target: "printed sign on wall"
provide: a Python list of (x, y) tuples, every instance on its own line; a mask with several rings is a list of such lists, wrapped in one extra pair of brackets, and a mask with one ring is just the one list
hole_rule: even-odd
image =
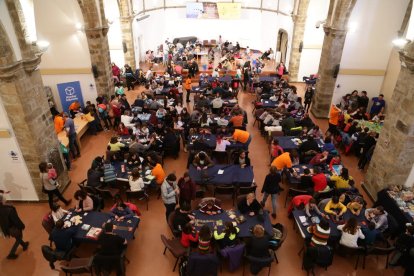
[(83, 97), (79, 81), (75, 81), (75, 82), (62, 83), (58, 84), (57, 85), (58, 90), (62, 106), (62, 108), (64, 112), (68, 112), (70, 104), (75, 101), (79, 101), (82, 107), (84, 105), (83, 101)]

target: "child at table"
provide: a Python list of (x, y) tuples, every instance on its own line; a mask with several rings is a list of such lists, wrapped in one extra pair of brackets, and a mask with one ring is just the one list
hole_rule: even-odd
[(198, 242), (199, 238), (199, 233), (194, 231), (194, 229), (191, 223), (190, 222), (186, 224), (185, 224), (182, 230), (180, 242), (183, 247), (188, 248), (189, 248), (192, 243), (195, 244)]
[(201, 212), (209, 215), (213, 215), (220, 214), (222, 211), (221, 207), (220, 207), (217, 205), (215, 205), (213, 200), (210, 200), (206, 202), (199, 210)]
[(215, 240), (219, 242), (219, 245), (221, 249), (222, 249), (229, 246), (230, 247), (236, 245), (238, 241), (237, 236), (238, 232), (240, 231), (238, 227), (234, 226), (233, 223), (228, 221), (229, 222), (225, 222), (225, 230), (221, 233), (219, 234), (217, 230), (217, 225), (214, 226), (214, 236)]
[(210, 244), (212, 236), (211, 230), (208, 225), (203, 225), (200, 230), (199, 232), (198, 243), (198, 250), (203, 253), (205, 253), (209, 252), (210, 248)]

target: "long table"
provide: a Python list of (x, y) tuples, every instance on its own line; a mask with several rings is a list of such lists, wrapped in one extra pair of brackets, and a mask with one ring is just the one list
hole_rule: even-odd
[[(313, 224), (310, 218), (308, 218), (304, 210), (293, 210), (293, 216), (297, 227), (301, 235), (305, 239), (310, 239), (312, 236), (312, 234), (308, 232), (307, 228)], [(365, 207), (361, 212), (359, 216), (353, 215), (349, 210), (343, 215), (344, 221), (345, 221), (352, 217), (356, 218), (361, 228), (368, 228), (368, 223), (364, 215), (365, 211)], [(330, 227), (330, 240), (335, 241), (339, 240), (341, 236), (341, 231), (337, 229), (338, 224), (334, 223), (331, 219), (328, 220)], [(300, 219), (303, 215), (306, 219), (307, 226), (303, 224)], [(313, 216), (321, 218), (315, 212), (311, 212), (312, 218)]]
[[(215, 149), (216, 147), (216, 136), (213, 134), (204, 134), (206, 135), (198, 134), (194, 134), (189, 137), (189, 140), (187, 145), (190, 150), (193, 146), (193, 141), (198, 139), (199, 142), (203, 143), (209, 147), (211, 149)], [(245, 145), (239, 142), (231, 142), (231, 143), (228, 147), (228, 148), (233, 149), (243, 149)]]
[[(279, 145), (286, 151), (290, 151), (294, 149), (298, 149), (300, 145), (301, 144), (293, 141), (291, 140), (294, 139), (298, 139), (302, 142), (307, 141), (305, 140), (295, 136), (281, 136), (276, 138), (279, 142)], [(321, 139), (316, 139), (317, 143), (321, 149), (324, 145), (324, 141)]]
[(197, 169), (194, 165), (190, 165), (189, 169), (189, 173), (190, 177), (195, 183), (200, 184), (226, 185), (232, 184), (239, 186), (248, 186), (252, 184), (254, 177), (253, 169), (251, 166), (242, 168), (238, 165), (215, 165), (207, 169), (205, 180), (201, 172), (197, 170)]
[[(251, 230), (255, 225), (259, 224), (263, 226), (267, 234), (272, 235), (272, 225), (270, 220), (268, 211), (264, 211), (263, 215), (254, 215), (256, 216), (243, 215), (246, 220), (240, 224), (236, 222), (238, 227), (240, 231), (238, 235), (240, 237), (251, 237), (252, 235)], [(207, 224), (212, 229), (216, 224), (219, 233), (224, 230), (224, 223), (228, 221), (235, 222), (235, 219), (231, 219), (229, 216), (229, 211), (224, 211), (220, 214), (212, 215), (204, 214), (198, 210), (194, 211), (196, 228), (197, 229), (201, 228), (202, 225)], [(232, 211), (237, 215), (235, 216), (240, 216), (240, 212), (236, 211)]]
[[(305, 169), (309, 169), (311, 172), (312, 175), (313, 171), (313, 165), (307, 164), (300, 164), (298, 165), (292, 166), (293, 170), (300, 176), (301, 175), (303, 175)], [(340, 170), (341, 172), (342, 165), (333, 165), (333, 168), (334, 172), (329, 171), (329, 170), (326, 164), (325, 167), (324, 165), (325, 169), (322, 171), (328, 179), (329, 179), (332, 174), (340, 175)], [(288, 175), (288, 180), (290, 184), (299, 184), (300, 182), (300, 178), (297, 178), (295, 177), (291, 174)]]
[[(81, 149), (81, 145), (80, 138), (85, 134), (88, 129), (88, 121), (79, 116), (80, 117), (76, 117), (72, 120), (74, 121), (75, 128), (77, 135), (77, 141), (79, 148), (80, 149)], [(69, 145), (69, 142), (65, 129), (57, 134), (58, 140), (66, 147), (70, 146)]]
[(81, 225), (87, 224), (91, 226), (91, 227), (102, 228), (103, 224), (107, 222), (112, 222), (114, 225), (114, 232), (121, 237), (127, 239), (125, 240), (130, 240), (134, 239), (134, 234), (139, 225), (140, 219), (137, 217), (133, 217), (129, 219), (119, 222), (114, 220), (113, 215), (109, 213), (90, 211), (92, 212), (78, 213), (68, 213), (63, 220), (67, 221), (74, 217), (79, 216), (82, 222), (76, 226), (75, 225), (70, 227), (77, 227), (77, 231), (75, 237), (76, 240), (80, 242), (86, 242), (93, 243), (98, 241), (87, 237), (86, 236), (88, 230), (83, 230)]

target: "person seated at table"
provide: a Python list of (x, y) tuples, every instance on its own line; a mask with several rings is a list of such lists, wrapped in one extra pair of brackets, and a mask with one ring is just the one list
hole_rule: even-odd
[(242, 143), (245, 149), (248, 149), (248, 147), (252, 139), (252, 137), (250, 133), (246, 131), (238, 129), (233, 129), (232, 132), (232, 136), (230, 137), (226, 137), (236, 142), (238, 142)]
[(341, 159), (340, 155), (336, 155), (334, 156), (333, 156), (329, 164), (329, 170), (332, 171), (333, 171), (333, 166), (336, 165), (341, 165)]
[(138, 154), (134, 152), (129, 154), (127, 160), (127, 164), (128, 168), (132, 169), (140, 166), (141, 164), (141, 162), (140, 158)]
[(188, 248), (192, 245), (190, 244), (195, 244), (198, 242), (199, 238), (199, 233), (195, 231), (195, 230), (192, 224), (188, 222), (183, 227), (181, 232), (181, 236), (180, 241), (181, 245), (185, 248)]
[(309, 161), (309, 164), (314, 166), (323, 165), (326, 163), (329, 153), (328, 151), (324, 151), (321, 153), (316, 153), (314, 157)]
[(332, 142), (332, 138), (329, 136), (327, 136), (324, 140), (324, 144), (322, 148), (322, 151), (328, 151), (330, 153), (336, 152), (336, 149), (333, 143)]
[(224, 101), (222, 99), (220, 96), (221, 95), (217, 93), (215, 97), (211, 102), (212, 108), (212, 112), (215, 114), (219, 114), (220, 111), (223, 106)]
[(316, 193), (325, 191), (329, 189), (329, 188), (326, 176), (325, 175), (318, 166), (313, 168), (314, 173), (312, 177), (313, 187), (314, 192)]
[(214, 230), (214, 239), (219, 242), (218, 243), (221, 250), (222, 249), (226, 247), (231, 247), (237, 244), (238, 241), (237, 236), (240, 230), (237, 226), (234, 226), (232, 222), (228, 221), (226, 222), (225, 223), (225, 227), (224, 231), (219, 234), (217, 229), (217, 225), (215, 223)]
[(240, 151), (234, 160), (234, 164), (236, 165), (240, 165), (241, 168), (249, 167), (250, 165), (250, 160), (248, 156), (248, 152), (241, 150), (243, 151)]
[(300, 182), (298, 186), (299, 189), (308, 191), (309, 193), (313, 193), (313, 184), (311, 172), (309, 168), (305, 168), (303, 171), (303, 175), (300, 175)]
[(102, 185), (101, 179), (104, 175), (103, 168), (101, 168), (98, 164), (94, 163), (93, 163), (91, 167), (87, 172), (87, 181), (86, 185), (92, 187), (98, 187)]
[(117, 176), (115, 170), (115, 169), (111, 163), (110, 160), (105, 160), (104, 165), (104, 173), (103, 177), (105, 186), (109, 186), (112, 187), (116, 186), (116, 180)]
[(352, 185), (353, 187), (354, 181), (353, 179), (350, 175), (349, 177), (348, 169), (346, 168), (342, 168), (339, 176), (337, 175), (332, 175), (330, 178), (331, 181), (335, 182), (335, 188), (338, 189), (347, 189), (351, 188)]
[(145, 188), (145, 184), (142, 177), (139, 169), (138, 168), (134, 168), (131, 173), (131, 174), (128, 178), (129, 185), (130, 189), (131, 192), (135, 192), (140, 191)]
[[(317, 214), (317, 215), (322, 217), (325, 219), (329, 219), (328, 215), (325, 214), (320, 211), (318, 207), (317, 202), (314, 198), (311, 198), (307, 204), (305, 204), (304, 209), (307, 216), (310, 217), (312, 216), (311, 211), (315, 211)], [(303, 209), (302, 204), (297, 208), (299, 209)]]
[(328, 221), (322, 218), (318, 224), (307, 227), (307, 231), (312, 234), (312, 236), (310, 242), (310, 246), (322, 246), (320, 245), (326, 246), (328, 242), (330, 235), (331, 231), (330, 226)]
[(308, 137), (307, 141), (304, 141), (298, 148), (298, 150), (301, 154), (301, 158), (302, 162), (306, 162), (305, 158), (306, 159), (310, 158), (320, 151), (319, 146), (316, 140), (315, 140), (312, 136)]
[[(251, 239), (247, 239), (246, 246), (247, 255), (260, 259), (268, 258), (270, 257), (269, 248), (269, 243), (270, 237), (265, 231), (264, 226), (258, 224), (253, 227), (252, 232), (253, 235)], [(257, 275), (264, 266), (262, 263), (255, 262), (250, 265), (250, 271), (253, 275)]]
[(77, 227), (70, 227), (66, 228), (64, 225), (64, 221), (60, 218), (55, 224), (54, 228), (50, 234), (49, 239), (50, 240), (55, 244), (56, 250), (56, 251), (68, 253), (75, 245), (74, 238), (77, 232)]
[(215, 151), (220, 152), (226, 152), (226, 147), (232, 144), (227, 140), (225, 138), (224, 140), (222, 135), (217, 135), (216, 138), (216, 146)]
[(357, 196), (351, 201), (347, 204), (347, 209), (350, 210), (351, 213), (356, 216), (359, 216), (361, 211), (362, 211), (363, 207), (364, 207), (363, 200), (360, 196)]
[(307, 133), (307, 136), (312, 137), (315, 139), (319, 139), (323, 138), (323, 134), (318, 125), (313, 126)]
[(331, 199), (326, 205), (324, 209), (325, 212), (330, 215), (335, 216), (336, 220), (339, 220), (342, 215), (347, 211), (347, 207), (342, 203), (339, 201), (339, 197), (337, 196), (333, 196)]
[(378, 232), (376, 233), (385, 231), (388, 227), (388, 215), (386, 211), (384, 210), (383, 206), (378, 206), (375, 208), (369, 208), (365, 210), (365, 218), (369, 221), (375, 223), (375, 228), (377, 231)]
[[(103, 227), (103, 232), (99, 235), (98, 242), (100, 246), (98, 251), (98, 255), (105, 256), (120, 256), (127, 246), (127, 240), (121, 237), (113, 232), (114, 224), (110, 222), (106, 222)], [(117, 270), (117, 275), (122, 275), (122, 269), (120, 266)]]
[(75, 192), (74, 197), (77, 202), (75, 206), (75, 212), (83, 212), (92, 211), (94, 207), (93, 201), (91, 197), (84, 191), (83, 190), (79, 190)]
[(68, 211), (62, 208), (59, 204), (55, 203), (54, 203), (51, 209), (51, 215), (55, 223), (59, 220), (63, 218), (68, 212)]
[(293, 171), (292, 167), (293, 163), (298, 163), (297, 157), (298, 159), (298, 154), (296, 150), (292, 150), (291, 152), (285, 152), (281, 154), (272, 161), (271, 166), (273, 166), (277, 168), (278, 170), (282, 170), (286, 168), (293, 173)]
[(206, 224), (204, 224), (199, 231), (198, 246), (198, 250), (202, 253), (206, 253), (210, 251), (210, 246), (212, 235), (210, 227)]
[(204, 203), (199, 210), (201, 212), (210, 215), (214, 215), (218, 214), (222, 212), (222, 208), (219, 206), (215, 204), (214, 200), (209, 200)]
[(124, 144), (118, 141), (118, 137), (117, 136), (113, 136), (108, 144), (109, 148), (110, 146), (110, 151), (114, 153), (114, 152), (118, 152), (123, 148), (126, 146)]
[(275, 137), (272, 141), (271, 146), (271, 154), (272, 158), (275, 158), (284, 153), (284, 149), (279, 145), (279, 140), (276, 138)]
[(225, 114), (223, 113), (221, 113), (219, 118), (217, 120), (217, 125), (222, 127), (226, 127), (227, 126), (229, 122), (228, 121), (225, 117)]
[(74, 116), (79, 113), (81, 110), (81, 106), (79, 102), (79, 101), (75, 100), (77, 101), (74, 101), (74, 102), (70, 104), (69, 108), (69, 112), (70, 114), (72, 119), (76, 117)]
[(396, 250), (395, 250), (393, 255), (389, 263), (392, 266), (403, 265), (405, 262), (410, 261), (410, 254), (414, 245), (414, 226), (410, 224), (409, 223), (406, 227), (405, 232), (399, 235), (396, 240), (395, 245)]
[(243, 126), (244, 118), (243, 114), (241, 112), (237, 112), (229, 121), (230, 124), (234, 127), (241, 127)]
[(112, 208), (110, 212), (113, 214), (116, 221), (121, 221), (126, 220), (133, 217), (134, 216), (134, 212), (127, 206), (124, 203), (120, 202), (116, 204), (117, 205), (113, 208)]
[(342, 245), (353, 248), (358, 248), (358, 242), (357, 244), (358, 239), (365, 239), (365, 237), (361, 230), (360, 226), (358, 226), (358, 222), (356, 218), (352, 217), (345, 223), (345, 224), (336, 226), (338, 227), (336, 228), (342, 232), (342, 233), (339, 244), (340, 243)]
[(196, 154), (192, 163), (197, 169), (198, 170), (204, 170), (214, 165), (212, 161), (208, 155), (203, 151), (200, 151), (200, 152)]
[(129, 127), (128, 129), (122, 121), (120, 124), (119, 122), (117, 133), (120, 136), (128, 136), (130, 135), (129, 131)]
[(209, 117), (207, 113), (203, 113), (201, 116), (200, 120), (199, 121), (201, 127), (207, 127), (211, 125), (212, 123), (213, 125), (213, 120)]
[(195, 217), (191, 214), (191, 206), (185, 202), (184, 203), (180, 205), (180, 207), (175, 209), (174, 214), (174, 218), (172, 222), (173, 226), (174, 229), (178, 231), (182, 231), (184, 226), (188, 223), (194, 223), (194, 221)]
[(259, 203), (255, 197), (255, 194), (253, 193), (249, 193), (248, 195), (247, 193), (246, 199), (239, 202), (237, 206), (239, 211), (243, 214), (247, 214), (250, 216), (254, 216), (258, 214), (262, 208), (261, 204)]
[(313, 197), (310, 195), (299, 195), (294, 197), (293, 197), (288, 208), (287, 213), (288, 211), (288, 216), (291, 216), (292, 214), (293, 209), (299, 209), (299, 208), (303, 209), (309, 202)]

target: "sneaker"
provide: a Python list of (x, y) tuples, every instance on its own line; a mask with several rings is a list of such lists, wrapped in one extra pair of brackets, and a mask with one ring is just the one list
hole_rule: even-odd
[(28, 249), (29, 243), (30, 242), (25, 242), (23, 246), (22, 244), (23, 250), (24, 251), (26, 251)]
[(273, 219), (276, 219), (276, 215), (277, 214), (273, 213), (271, 215)]
[(9, 254), (6, 258), (10, 260), (12, 260), (17, 259), (18, 255), (16, 254)]

